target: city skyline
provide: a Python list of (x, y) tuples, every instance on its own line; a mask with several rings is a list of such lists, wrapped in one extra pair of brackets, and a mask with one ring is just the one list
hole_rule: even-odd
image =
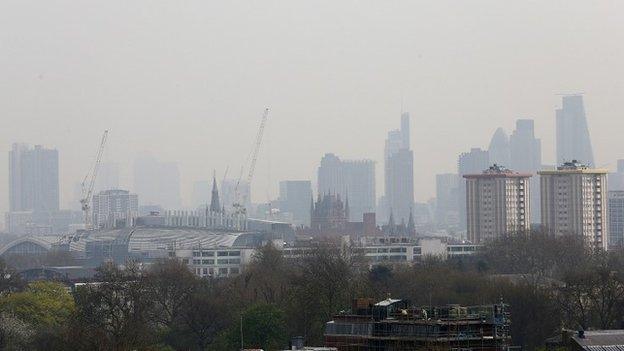
[[(499, 127), (512, 131), (515, 119), (529, 116), (535, 120), (535, 137), (542, 139), (543, 163), (555, 164), (555, 109), (560, 106), (559, 93), (585, 92), (585, 104), (597, 165), (614, 164), (622, 155), (613, 147), (619, 140), (610, 131), (624, 126), (616, 108), (624, 89), (613, 81), (623, 74), (618, 64), (624, 57), (624, 41), (616, 40), (624, 25), (613, 15), (616, 4), (591, 4), (569, 1), (564, 12), (555, 4), (542, 4), (538, 10), (524, 4), (503, 5), (493, 1), (482, 1), (479, 6), (441, 1), (424, 9), (403, 2), (383, 7), (391, 21), (373, 21), (380, 5), (363, 4), (358, 16), (340, 16), (352, 7), (346, 4), (331, 4), (335, 10), (329, 13), (307, 5), (292, 5), (295, 16), (290, 18), (270, 5), (264, 9), (233, 4), (213, 5), (193, 3), (179, 10), (175, 5), (159, 4), (139, 22), (134, 35), (127, 38), (96, 17), (116, 13), (112, 6), (102, 4), (94, 13), (79, 3), (74, 10), (83, 17), (55, 11), (56, 20), (22, 3), (2, 12), (2, 33), (23, 33), (22, 37), (9, 41), (1, 70), (7, 80), (19, 83), (3, 90), (3, 118), (7, 123), (0, 133), (0, 164), (6, 164), (9, 145), (14, 141), (45, 145), (60, 151), (62, 205), (71, 198), (72, 186), (83, 178), (94, 156), (95, 140), (105, 128), (112, 131), (104, 160), (121, 164), (121, 188), (132, 184), (129, 165), (146, 150), (162, 160), (179, 162), (183, 203), (189, 204), (193, 181), (210, 180), (213, 168), (221, 175), (229, 165), (231, 175), (246, 161), (263, 107), (272, 108), (254, 182), (253, 202), (265, 201), (267, 192), (276, 199), (279, 179), (310, 179), (320, 156), (332, 151), (346, 158), (370, 158), (382, 165), (384, 132), (395, 127), (395, 118), (403, 110), (412, 113), (412, 144), (417, 164), (430, 172), (415, 172), (415, 201), (424, 202), (435, 195), (435, 174), (454, 172), (456, 155), (474, 146), (485, 148), (493, 131)], [(290, 45), (265, 51), (273, 43), (264, 38), (280, 32), (283, 25), (292, 29), (278, 37)], [(138, 6), (116, 15), (115, 24), (127, 29)], [(0, 191), (8, 191), (8, 174), (0, 171)], [(209, 34), (217, 28), (230, 28), (232, 32), (222, 38)], [(507, 23), (497, 30), (502, 35), (492, 37), (491, 25)], [(248, 44), (241, 49), (231, 47), (234, 38)], [(266, 16), (269, 24), (257, 22), (256, 10)], [(578, 25), (588, 29), (580, 35), (570, 35)], [(377, 177), (378, 194), (383, 194), (383, 177)], [(166, 18), (179, 26), (157, 26)], [(8, 211), (8, 200), (0, 199), (0, 210)], [(543, 62), (527, 72), (527, 62)], [(432, 35), (427, 34), (433, 23), (441, 23)], [(217, 128), (226, 121), (237, 128)], [(378, 48), (375, 55), (366, 55), (372, 46)], [(231, 83), (238, 80), (247, 82), (241, 87)], [(422, 155), (435, 149), (436, 157)], [(43, 27), (50, 36), (39, 37)], [(585, 55), (577, 55), (578, 48), (583, 46)], [(101, 46), (91, 49), (94, 40)]]

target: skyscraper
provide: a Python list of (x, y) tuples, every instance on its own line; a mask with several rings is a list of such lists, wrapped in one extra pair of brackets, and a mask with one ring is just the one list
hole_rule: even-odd
[(589, 130), (584, 107), (583, 98), (581, 95), (571, 95), (562, 97), (562, 108), (556, 110), (557, 163), (560, 164), (576, 160), (592, 168), (595, 164)]
[(310, 225), (310, 210), (312, 199), (312, 192), (311, 181), (305, 180), (288, 180), (279, 182), (280, 195), (279, 193), (280, 212), (291, 213), (293, 220), (293, 224), (308, 226)]
[(559, 166), (556, 170), (540, 171), (541, 195), (541, 212), (542, 224), (548, 232), (554, 235), (579, 235), (589, 244), (596, 248), (607, 249), (608, 227), (606, 169), (592, 169), (574, 160)]
[(364, 213), (371, 212), (375, 212), (376, 187), (375, 186), (375, 163), (371, 160), (342, 160), (333, 154), (329, 153), (322, 158), (318, 171), (318, 190), (319, 194), (333, 194), (340, 195), (342, 200), (348, 202), (350, 210), (348, 219), (354, 221), (361, 221)]
[(489, 163), (494, 164), (501, 165), (505, 167), (509, 167), (511, 160), (510, 146), (509, 142), (509, 138), (505, 132), (502, 128), (498, 128), (495, 132), (490, 142), (488, 150), (489, 158)]
[(505, 235), (526, 233), (530, 227), (530, 186), (529, 179), (531, 175), (514, 172), (501, 166), (495, 165), (479, 174), (463, 175), (466, 180), (467, 215), (467, 238), (474, 243), (480, 243)]
[(440, 174), (436, 175), (436, 199), (435, 220), (437, 225), (441, 227), (451, 227), (459, 225), (458, 194), (460, 179), (458, 175), (450, 173), (451, 174)]
[[(489, 152), (478, 148), (473, 148), (468, 152), (460, 154), (458, 161), (458, 173), (460, 177), (469, 174), (477, 174), (489, 168)], [(462, 178), (459, 184), (458, 197), (459, 219), (460, 223), (459, 230), (467, 230), (466, 215), (466, 182)]]
[(408, 113), (403, 113), (401, 117), (401, 129), (388, 132), (388, 136), (385, 142), (384, 159), (385, 181), (385, 209), (384, 214), (387, 220), (392, 213), (394, 220), (408, 222), (414, 203), (414, 186), (413, 153), (410, 147), (410, 117)]
[(134, 189), (141, 198), (141, 202), (146, 205), (159, 205), (166, 209), (176, 209), (181, 207), (180, 190), (180, 177), (177, 163), (169, 162), (161, 162), (151, 156), (147, 155), (136, 159), (134, 165)]
[(45, 149), (41, 145), (37, 145), (33, 148), (25, 144), (19, 144), (15, 143), (9, 153), (9, 203), (11, 212), (26, 211), (33, 211), (50, 212), (59, 210), (59, 182), (58, 151), (54, 149)]
[(536, 176), (538, 171), (541, 170), (542, 161), (541, 150), (541, 140), (536, 138), (534, 132), (534, 121), (530, 119), (520, 119), (516, 121), (516, 128), (510, 137), (510, 141), (511, 161), (509, 167), (519, 172), (528, 173), (535, 175), (530, 180), (532, 192), (531, 193), (531, 202), (533, 206), (531, 213), (531, 223), (540, 223), (540, 206), (539, 177)]

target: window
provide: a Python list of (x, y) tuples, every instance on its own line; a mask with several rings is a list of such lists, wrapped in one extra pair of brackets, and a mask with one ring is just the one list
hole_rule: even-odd
[(202, 253), (202, 257), (212, 257), (214, 256), (214, 252), (212, 251), (205, 251), (203, 252)]

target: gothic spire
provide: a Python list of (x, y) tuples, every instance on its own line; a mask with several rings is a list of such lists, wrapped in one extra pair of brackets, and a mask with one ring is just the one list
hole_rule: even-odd
[(414, 219), (412, 211), (412, 209), (410, 209), (410, 213), (407, 228), (407, 235), (411, 235), (409, 236), (415, 235), (415, 226)]
[(213, 212), (220, 212), (221, 210), (217, 185), (216, 180), (216, 175), (213, 175), (213, 184), (211, 202), (210, 207), (210, 211)]

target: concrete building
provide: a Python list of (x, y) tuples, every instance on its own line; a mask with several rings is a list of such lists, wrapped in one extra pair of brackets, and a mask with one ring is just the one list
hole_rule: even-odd
[(382, 220), (388, 220), (391, 213), (395, 220), (407, 222), (414, 205), (414, 161), (413, 152), (410, 148), (410, 117), (408, 113), (403, 113), (401, 117), (401, 129), (389, 131), (385, 144), (384, 156), (385, 186), (385, 190), (383, 206), (385, 206)]
[(593, 169), (574, 160), (559, 166), (556, 170), (540, 171), (541, 193), (541, 210), (542, 226), (553, 235), (580, 235), (593, 247), (601, 249), (607, 249), (608, 241), (607, 183), (606, 176), (608, 170), (600, 169)]
[(9, 202), (10, 212), (35, 211), (42, 211), (51, 212), (59, 210), (59, 180), (58, 151), (54, 149), (46, 149), (40, 145), (37, 145), (32, 148), (25, 144), (21, 144), (15, 143), (9, 153)]
[(290, 213), (292, 216), (292, 220), (293, 224), (299, 226), (299, 225), (308, 226), (310, 225), (310, 209), (312, 198), (312, 192), (311, 181), (307, 180), (287, 180), (279, 182), (279, 200), (280, 212), (285, 213)]
[(319, 194), (334, 194), (339, 195), (344, 201), (348, 200), (350, 208), (350, 216), (346, 219), (351, 220), (361, 220), (364, 213), (375, 212), (376, 191), (375, 180), (375, 163), (371, 160), (342, 160), (332, 153), (328, 153), (322, 158), (318, 171), (318, 190)]
[(93, 223), (96, 228), (109, 228), (127, 227), (132, 226), (136, 217), (138, 217), (139, 211), (139, 203), (137, 194), (132, 194), (126, 190), (115, 189), (102, 191), (92, 197), (92, 209)]
[(150, 155), (144, 155), (136, 159), (134, 165), (134, 190), (141, 198), (142, 203), (149, 205), (159, 205), (167, 209), (181, 208), (180, 187), (180, 176), (177, 163), (169, 162), (161, 162)]
[(495, 165), (479, 174), (463, 175), (466, 180), (467, 236), (472, 243), (480, 243), (506, 235), (525, 233), (530, 229), (530, 174), (517, 173), (498, 165)]
[(608, 238), (608, 249), (624, 248), (624, 191), (620, 190), (616, 191), (608, 191), (608, 213), (609, 211), (608, 219), (609, 227)]
[[(479, 174), (490, 166), (488, 151), (483, 150), (479, 148), (472, 148), (469, 152), (461, 153), (458, 159), (458, 173), (461, 180), (464, 175), (471, 174)], [(466, 213), (466, 184), (463, 180), (459, 182), (458, 196), (459, 222), (459, 229), (463, 231), (467, 230)]]
[(556, 110), (556, 116), (557, 162), (559, 164), (576, 160), (590, 167), (595, 167), (594, 158), (591, 140), (582, 95), (570, 95), (562, 97), (562, 108)]
[(534, 127), (534, 121), (530, 119), (520, 119), (516, 121), (516, 127), (510, 138), (510, 144), (511, 158), (508, 167), (522, 173), (529, 173), (534, 175), (531, 179), (531, 189), (533, 189), (530, 200), (533, 205), (531, 212), (531, 223), (540, 223), (540, 205), (539, 178), (537, 174), (542, 168), (541, 140), (535, 138)]

